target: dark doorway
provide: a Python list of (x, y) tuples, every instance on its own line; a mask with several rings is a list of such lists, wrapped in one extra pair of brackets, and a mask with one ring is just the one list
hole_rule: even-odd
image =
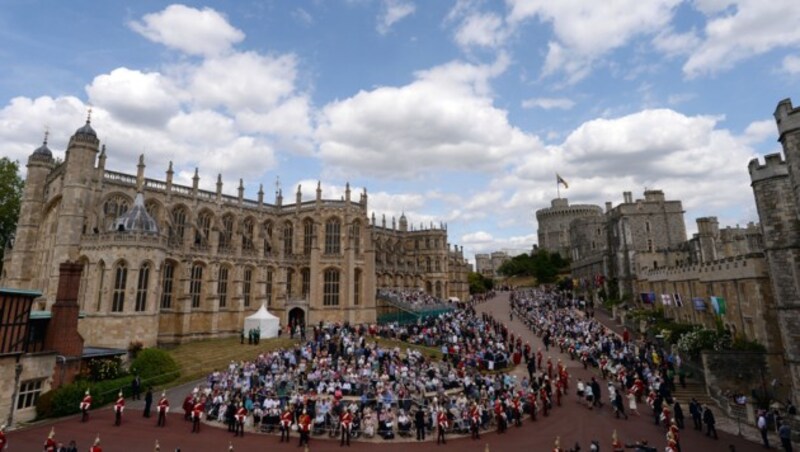
[(305, 313), (303, 309), (297, 307), (290, 310), (288, 316), (289, 325), (294, 329), (298, 324), (301, 328), (305, 327), (306, 322), (305, 319)]

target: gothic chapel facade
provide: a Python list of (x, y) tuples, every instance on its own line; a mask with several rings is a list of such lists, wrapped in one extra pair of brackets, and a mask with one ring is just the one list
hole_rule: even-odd
[(84, 265), (78, 300), (82, 314), (78, 328), (88, 345), (125, 348), (136, 339), (148, 346), (184, 342), (193, 339), (239, 335), (245, 317), (264, 305), (286, 325), (293, 321), (311, 324), (321, 321), (376, 322), (376, 289), (383, 287), (421, 288), (441, 298), (468, 296), (467, 263), (458, 247), (451, 251), (445, 226), (409, 230), (404, 215), (398, 228), (368, 217), (366, 190), (354, 201), (348, 184), (343, 200), (322, 199), (322, 189), (318, 184), (315, 200), (303, 202), (299, 186), (294, 204), (284, 204), (281, 190), (276, 191), (274, 204), (265, 203), (262, 188), (256, 200), (245, 199), (241, 179), (237, 196), (223, 195), (221, 177), (214, 192), (199, 189), (197, 170), (191, 187), (174, 184), (171, 163), (164, 181), (145, 178), (144, 158), (140, 156), (136, 176), (107, 170), (105, 151), (89, 121), (71, 136), (63, 163), (57, 164), (46, 142), (28, 158), (26, 181), (14, 243), (6, 252), (0, 286), (42, 291), (38, 309), (47, 310), (55, 300), (59, 264), (68, 260)]

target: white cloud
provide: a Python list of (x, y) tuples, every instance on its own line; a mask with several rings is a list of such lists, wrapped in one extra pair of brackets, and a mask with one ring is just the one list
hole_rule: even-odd
[(297, 8), (291, 12), (292, 17), (299, 22), (304, 25), (308, 26), (313, 25), (315, 21), (313, 16), (309, 12), (302, 8)]
[(742, 138), (749, 144), (757, 144), (769, 138), (774, 138), (776, 135), (776, 125), (774, 119), (764, 119), (766, 120), (755, 121), (749, 124), (746, 128)]
[(369, 91), (361, 91), (351, 98), (330, 103), (322, 109), (316, 134), (320, 147), (320, 156), (326, 165), (344, 169), (348, 172), (402, 178), (443, 170), (491, 171), (501, 168), (516, 156), (539, 146), (539, 139), (523, 132), (510, 124), (505, 111), (495, 107), (489, 94), (488, 80), (504, 70), (506, 63), (501, 62), (491, 66), (479, 66), (455, 62), (417, 73), (415, 82), (399, 87), (382, 87)]
[(493, 13), (475, 13), (469, 15), (461, 22), (457, 28), (454, 39), (459, 46), (466, 48), (473, 46), (496, 48), (501, 46), (506, 40), (508, 36), (508, 29), (504, 26), (502, 18)]
[(800, 55), (787, 55), (782, 62), (782, 70), (787, 73), (793, 75), (800, 74)]
[(122, 67), (115, 69), (108, 74), (96, 76), (91, 85), (86, 87), (90, 102), (96, 106), (102, 107), (119, 119), (128, 122), (156, 127), (163, 126), (167, 119), (177, 113), (180, 109), (180, 101), (174, 84), (168, 79), (156, 72), (146, 73)]
[(563, 71), (570, 83), (577, 82), (588, 74), (594, 62), (608, 53), (629, 43), (634, 37), (656, 33), (670, 23), (679, 0), (656, 0), (652, 1), (624, 0), (609, 2), (586, 2), (582, 0), (564, 0), (555, 2), (547, 0), (507, 0), (510, 9), (507, 19), (512, 26), (517, 26), (528, 19), (537, 18), (542, 22), (552, 23), (553, 31), (556, 39), (549, 43), (545, 64), (542, 72), (544, 76), (550, 76)]
[(664, 30), (653, 38), (653, 44), (656, 49), (670, 56), (687, 55), (697, 48), (701, 41), (694, 30), (683, 33), (676, 33), (670, 28)]
[(694, 49), (683, 67), (684, 74), (690, 78), (702, 75), (713, 74), (730, 68), (742, 60), (783, 47), (797, 48), (800, 44), (800, 11), (793, 0), (778, 0), (766, 2), (758, 0), (732, 0), (725, 2), (701, 2), (696, 6), (708, 16), (702, 38), (702, 43)]
[(132, 21), (128, 24), (133, 30), (150, 40), (191, 55), (216, 55), (227, 52), (235, 44), (243, 40), (245, 36), (243, 32), (230, 25), (225, 17), (218, 12), (210, 8), (197, 9), (178, 4), (172, 4), (159, 13), (146, 14), (140, 21)]
[(533, 98), (522, 101), (522, 107), (527, 109), (534, 108), (539, 108), (547, 110), (554, 109), (570, 110), (575, 104), (575, 102), (567, 98)]
[(478, 232), (470, 233), (466, 234), (461, 237), (461, 242), (465, 244), (474, 244), (490, 242), (494, 240), (494, 237), (490, 233), (483, 231), (476, 231)]
[(413, 2), (406, 0), (383, 0), (382, 11), (378, 19), (377, 31), (381, 34), (384, 35), (388, 33), (393, 25), (408, 16), (414, 13), (417, 8)]

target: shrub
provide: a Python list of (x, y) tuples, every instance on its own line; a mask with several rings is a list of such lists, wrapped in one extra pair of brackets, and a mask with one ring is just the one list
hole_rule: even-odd
[(128, 348), (128, 352), (130, 355), (131, 359), (136, 359), (139, 353), (143, 350), (144, 346), (142, 342), (137, 340), (135, 341), (131, 341), (129, 344)]
[(89, 360), (86, 366), (88, 370), (88, 376), (90, 380), (95, 382), (109, 380), (119, 378), (125, 374), (120, 357), (116, 356), (108, 358), (97, 358)]
[(130, 368), (132, 374), (137, 374), (141, 377), (143, 385), (155, 386), (167, 383), (179, 377), (180, 375), (180, 370), (178, 365), (169, 353), (163, 350), (155, 348), (148, 348), (139, 352), (137, 357), (131, 364)]

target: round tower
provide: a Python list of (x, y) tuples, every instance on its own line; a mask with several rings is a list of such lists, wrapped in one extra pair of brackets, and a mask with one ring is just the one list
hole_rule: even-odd
[(602, 208), (598, 206), (585, 204), (569, 205), (568, 198), (560, 198), (551, 200), (551, 207), (537, 210), (536, 215), (538, 226), (538, 246), (550, 252), (558, 252), (563, 257), (570, 257), (570, 251), (569, 225), (575, 219), (602, 215)]

